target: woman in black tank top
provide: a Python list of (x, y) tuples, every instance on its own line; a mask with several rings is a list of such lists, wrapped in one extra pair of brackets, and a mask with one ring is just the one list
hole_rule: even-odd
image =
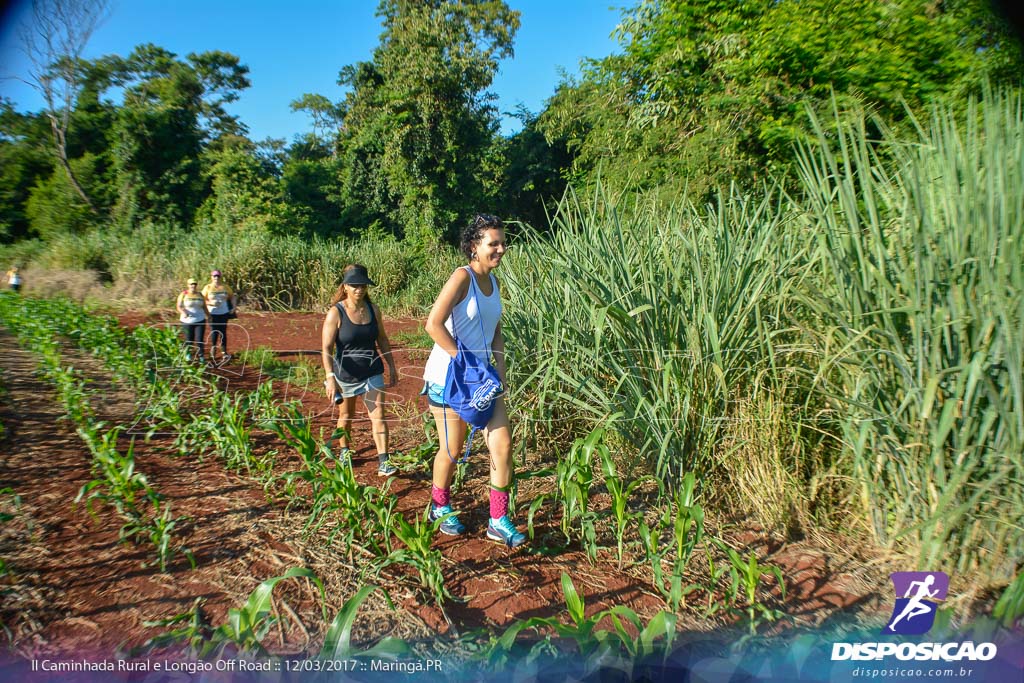
[[(389, 461), (389, 436), (382, 396), (384, 388), (397, 385), (397, 374), (389, 343), (379, 311), (368, 296), (367, 287), (376, 283), (369, 278), (365, 266), (352, 264), (345, 267), (343, 281), (334, 295), (322, 329), (321, 345), (326, 397), (339, 407), (337, 426), (341, 433), (338, 439), (338, 459), (344, 463), (350, 458), (349, 433), (355, 412), (356, 398), (362, 396), (370, 421), (378, 458), (378, 474), (386, 477), (398, 471)], [(386, 384), (383, 375), (385, 362), (388, 368), (388, 380)]]

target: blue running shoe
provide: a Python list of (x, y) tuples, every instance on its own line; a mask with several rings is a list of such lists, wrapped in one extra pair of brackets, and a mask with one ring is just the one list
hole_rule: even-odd
[(522, 545), (526, 540), (526, 536), (522, 533), (518, 531), (507, 515), (496, 520), (491, 518), (486, 534), (488, 539), (501, 542), (512, 548)]
[[(466, 530), (465, 526), (459, 521), (457, 515), (451, 515), (441, 523), (439, 529), (444, 535), (456, 536), (464, 534)], [(433, 522), (453, 512), (451, 505), (440, 506), (432, 505), (429, 514), (429, 520)]]
[(346, 447), (342, 447), (334, 456), (334, 457), (340, 465), (346, 466), (351, 463), (351, 459), (353, 452), (350, 448)]

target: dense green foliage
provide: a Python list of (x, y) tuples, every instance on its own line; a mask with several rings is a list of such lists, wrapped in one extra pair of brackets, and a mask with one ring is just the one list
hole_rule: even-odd
[(475, 2), (384, 0), (378, 13), (384, 17), (384, 33), (371, 61), (348, 66), (341, 71), (340, 82), (352, 88), (341, 108), (345, 127), (339, 141), (344, 176), (343, 193), (346, 204), (363, 207), (363, 221), (378, 222), (389, 232), (404, 235), (419, 245), (432, 246), (441, 236), (451, 238), (460, 218), (493, 198), (495, 169), (490, 168), (488, 154), (497, 130), (494, 108), (486, 92), (497, 70), (497, 60), (510, 55), (519, 17), (500, 0), (484, 0)]
[(864, 0), (837, 4), (823, 0), (745, 1), (644, 0), (624, 11), (617, 30), (622, 52), (588, 62), (581, 79), (563, 81), (542, 112), (518, 111), (522, 131), (501, 137), (491, 86), (501, 60), (512, 56), (520, 15), (501, 0), (380, 0), (381, 39), (369, 60), (340, 67), (339, 83), (348, 89), (340, 102), (312, 92), (298, 96), (290, 106), (311, 116), (311, 132), (294, 140), (250, 141), (245, 126), (225, 111), (248, 88), (248, 69), (238, 56), (215, 50), (181, 57), (153, 44), (140, 45), (130, 55), (59, 61), (59, 69), (76, 83), (66, 139), (67, 170), (57, 160), (46, 113), (18, 113), (5, 101), (0, 116), (0, 156), (4, 181), (0, 202), (0, 240), (114, 229), (126, 234), (150, 224), (175, 232), (227, 229), (309, 237), (394, 235), (425, 255), (437, 242), (452, 241), (468, 215), (484, 209), (541, 228), (570, 180), (580, 189), (601, 180), (607, 191), (659, 189), (670, 199), (683, 185), (700, 202), (734, 183), (748, 189), (771, 177), (792, 184), (795, 143), (815, 140), (806, 111), (828, 112), (835, 96), (843, 109), (864, 104), (894, 126), (940, 99), (961, 104), (986, 83), (1016, 85), (1024, 66), (1019, 45), (984, 1)]
[(913, 138), (882, 129), (883, 140), (871, 144), (864, 117), (840, 128), (836, 141), (818, 125), (818, 139), (800, 150), (799, 192), (789, 197), (771, 192), (725, 195), (704, 208), (683, 202), (669, 208), (651, 200), (623, 210), (603, 200), (562, 206), (554, 236), (525, 240), (505, 271), (507, 306), (505, 330), (519, 424), (541, 435), (606, 426), (621, 436), (620, 457), (674, 487), (693, 471), (728, 510), (752, 510), (765, 521), (830, 520), (916, 557), (917, 564), (960, 574), (976, 569), (1008, 579), (1024, 550), (1024, 137), (1024, 104), (1019, 94), (991, 94), (959, 115), (939, 108)]
[(703, 200), (734, 181), (750, 188), (769, 175), (783, 176), (793, 162), (793, 142), (814, 140), (804, 106), (828, 112), (833, 91), (844, 105), (861, 102), (893, 123), (941, 98), (962, 102), (967, 95), (979, 93), (982, 82), (1020, 84), (1023, 64), (1020, 45), (981, 0), (936, 3), (923, 0), (854, 0), (838, 3), (827, 0), (645, 0), (626, 14), (618, 30), (624, 52), (591, 62), (580, 82), (564, 82), (541, 119), (542, 128), (551, 140), (563, 140), (574, 153), (574, 177), (591, 183), (600, 172), (606, 188), (644, 189), (667, 185), (672, 192), (685, 183), (693, 197)]

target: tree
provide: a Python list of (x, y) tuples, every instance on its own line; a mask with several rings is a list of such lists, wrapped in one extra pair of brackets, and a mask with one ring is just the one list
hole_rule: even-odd
[(344, 67), (338, 82), (351, 88), (340, 108), (343, 121), (339, 150), (345, 170), (342, 180), (345, 205), (358, 208), (365, 226), (377, 222), (425, 248), (452, 234), (457, 218), (477, 209), (496, 189), (487, 181), (486, 156), (497, 132), (497, 116), (488, 89), (496, 72), (498, 59), (512, 55), (512, 41), (519, 24), (519, 15), (500, 0), (382, 0), (377, 13), (384, 20), (384, 31), (371, 61)]
[(57, 160), (78, 196), (92, 212), (96, 212), (93, 203), (80, 184), (69, 162), (67, 151), (67, 139), (73, 108), (82, 86), (82, 54), (93, 33), (105, 17), (108, 9), (108, 0), (32, 0), (32, 21), (23, 36), (24, 49), (31, 64), (28, 83), (42, 95), (45, 103), (45, 113), (49, 120)]
[(564, 141), (558, 140), (549, 143), (538, 127), (538, 116), (521, 106), (514, 115), (522, 122), (522, 129), (510, 138), (497, 145), (503, 157), (502, 187), (496, 199), (495, 211), (507, 220), (517, 220), (528, 224), (535, 228), (544, 229), (547, 223), (547, 208), (561, 199), (565, 192), (567, 181), (561, 174), (562, 170), (570, 165), (571, 159)]
[(343, 123), (343, 111), (341, 107), (333, 103), (325, 96), (307, 93), (290, 104), (292, 112), (303, 111), (311, 116), (313, 123), (313, 143), (317, 146), (328, 147), (331, 151), (331, 156), (336, 158), (336, 142)]
[(182, 61), (174, 53), (151, 44), (137, 46), (127, 58), (107, 57), (102, 60), (112, 85), (122, 88), (124, 98), (111, 131), (111, 144), (118, 191), (117, 219), (130, 226), (140, 219), (154, 219), (184, 226), (191, 224), (194, 213), (208, 193), (207, 182), (203, 176), (203, 157), (205, 150), (216, 151), (236, 138), (245, 128), (223, 110), (223, 104), (237, 99), (238, 91), (248, 86), (247, 67), (240, 65), (237, 57), (220, 51), (192, 54)]
[(281, 198), (278, 184), (254, 155), (254, 145), (245, 138), (225, 139), (223, 147), (209, 154), (213, 162), (207, 173), (212, 191), (199, 211), (200, 222), (205, 221), (221, 229), (284, 232), (286, 209)]
[(792, 159), (793, 142), (808, 138), (807, 106), (820, 110), (831, 107), (833, 94), (843, 105), (857, 101), (897, 124), (908, 108), (916, 111), (942, 98), (961, 100), (980, 90), (983, 81), (1018, 84), (1023, 63), (1020, 46), (984, 0), (847, 0), (645, 0), (625, 13), (618, 31), (623, 53), (588, 63), (582, 82), (561, 87), (539, 122), (548, 138), (564, 140), (574, 154), (574, 171), (591, 178), (600, 170), (604, 179), (641, 188), (685, 182), (698, 200), (729, 182), (754, 183), (769, 174), (784, 175)]
[(44, 115), (18, 114), (8, 100), (0, 98), (0, 238), (7, 240), (22, 238), (28, 235), (30, 222), (25, 208), (32, 188), (53, 173), (55, 166), (52, 152), (46, 142), (49, 135), (49, 123)]

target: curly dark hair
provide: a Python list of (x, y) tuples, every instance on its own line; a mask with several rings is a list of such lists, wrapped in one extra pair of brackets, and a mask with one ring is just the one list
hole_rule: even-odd
[(502, 220), (491, 214), (476, 214), (471, 221), (463, 230), (460, 239), (460, 247), (467, 259), (472, 259), (475, 251), (475, 247), (481, 240), (485, 231), (492, 228), (504, 229), (504, 224)]

